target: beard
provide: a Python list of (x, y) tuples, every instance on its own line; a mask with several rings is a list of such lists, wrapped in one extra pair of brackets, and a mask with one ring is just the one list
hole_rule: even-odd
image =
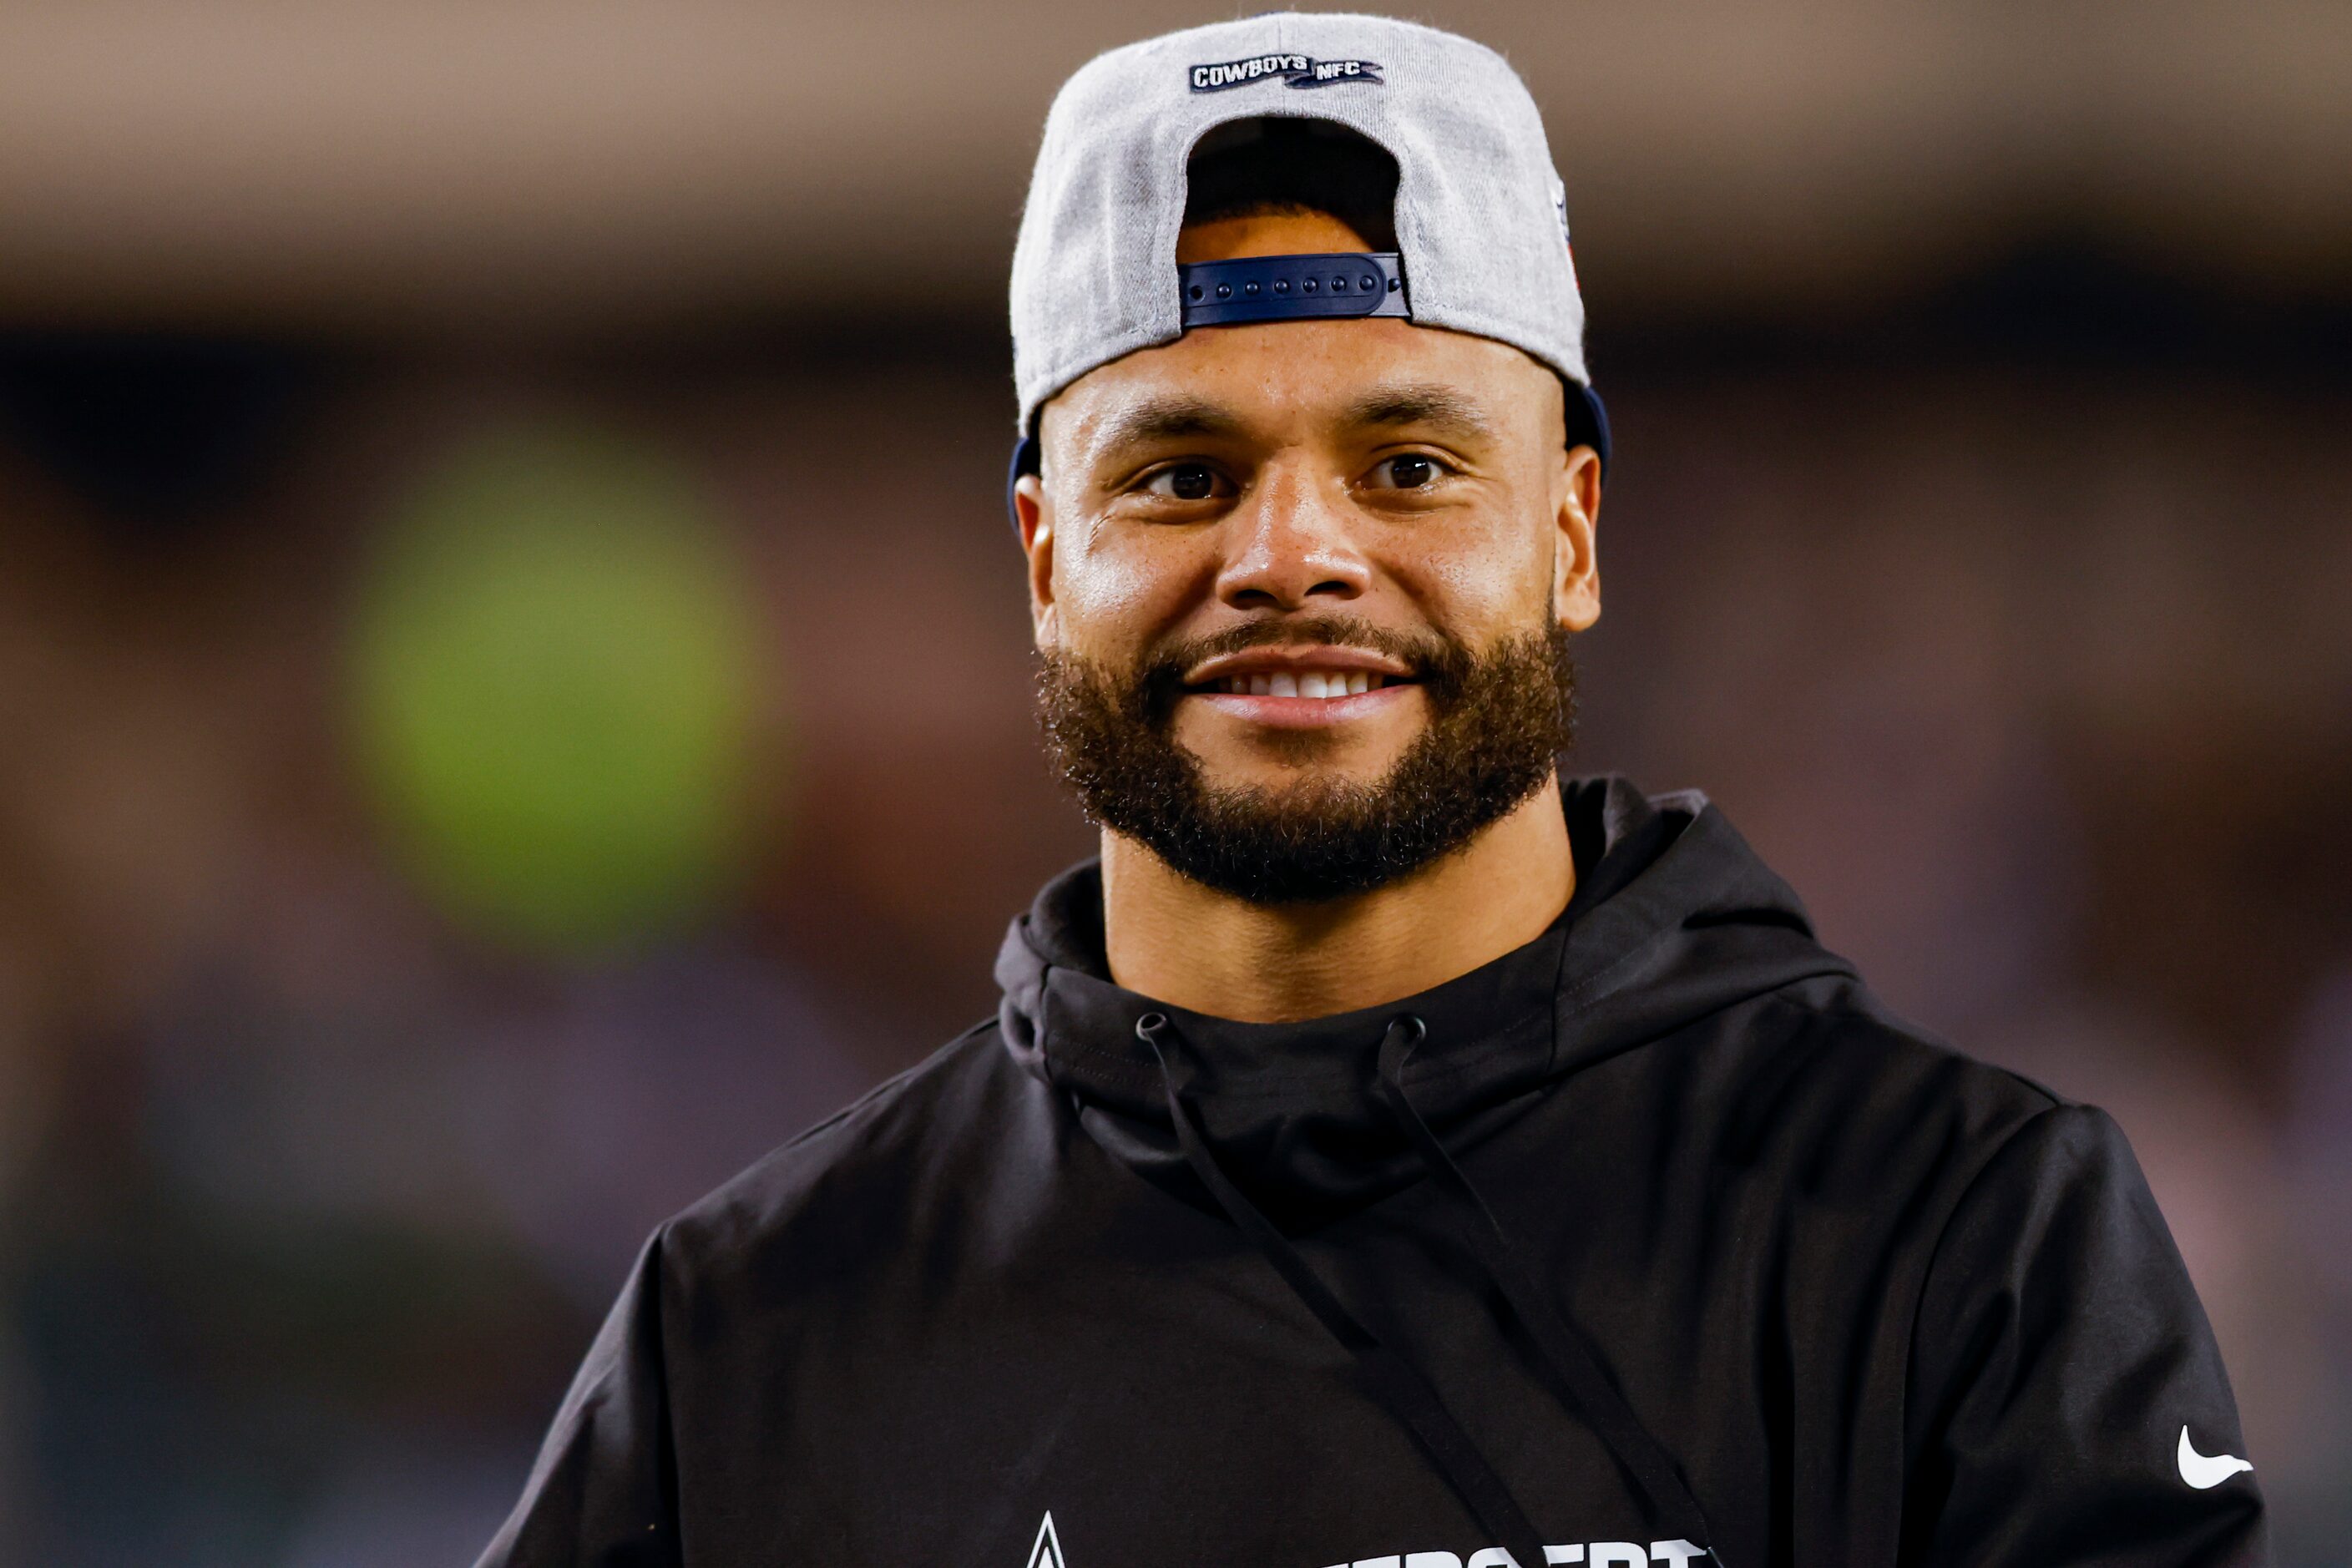
[[(1415, 638), (1342, 616), (1256, 623), (1150, 658), (1126, 672), (1057, 649), (1043, 655), (1036, 707), (1051, 763), (1090, 821), (1139, 841), (1183, 877), (1256, 905), (1310, 903), (1368, 891), (1401, 879), (1462, 847), (1541, 789), (1573, 741), (1577, 681), (1566, 629), (1550, 615), (1540, 628), (1506, 637), (1482, 654), (1444, 637)], [(1421, 687), (1429, 713), (1423, 727), (1381, 779), (1370, 783), (1314, 775), (1286, 788), (1216, 785), (1171, 732), (1186, 671), (1206, 658), (1264, 644), (1338, 643), (1375, 649), (1402, 662)], [(1329, 736), (1319, 731), (1268, 731), (1268, 742), (1287, 761), (1307, 764), (1324, 752)]]

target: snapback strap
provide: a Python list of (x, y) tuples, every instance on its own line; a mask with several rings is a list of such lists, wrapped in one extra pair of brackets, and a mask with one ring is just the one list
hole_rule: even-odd
[(1281, 320), (1380, 316), (1411, 318), (1400, 257), (1394, 252), (1375, 253), (1325, 253), (1255, 257), (1179, 265), (1179, 287), (1184, 328)]

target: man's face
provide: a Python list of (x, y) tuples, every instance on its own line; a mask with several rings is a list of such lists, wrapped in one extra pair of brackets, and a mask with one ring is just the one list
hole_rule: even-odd
[[(1599, 615), (1592, 533), (1600, 490), (1591, 448), (1563, 449), (1562, 387), (1548, 368), (1505, 343), (1386, 318), (1204, 328), (1096, 369), (1046, 405), (1040, 429), (1044, 471), (1018, 497), (1040, 653), (1040, 715), (1058, 767), (1096, 821), (1140, 841), (1181, 873), (1255, 902), (1310, 901), (1381, 886), (1458, 847), (1541, 787), (1570, 736), (1573, 677), (1566, 640)], [(1180, 260), (1365, 248), (1352, 230), (1322, 214), (1227, 220), (1186, 230)]]

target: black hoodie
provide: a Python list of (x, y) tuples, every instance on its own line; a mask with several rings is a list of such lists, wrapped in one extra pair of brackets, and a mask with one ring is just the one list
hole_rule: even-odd
[(1108, 977), (1097, 860), (1056, 876), (1005, 937), (1000, 1012), (658, 1228), (588, 1354), (485, 1568), (680, 1563), (718, 1568), (1503, 1568), (1507, 1564), (2172, 1564), (2267, 1562), (2262, 1510), (2229, 1386), (2206, 1320), (2124, 1137), (2106, 1115), (1962, 1055), (1889, 1014), (1843, 960), (1818, 945), (1800, 901), (1700, 793), (1643, 795), (1613, 774), (1561, 781), (1580, 883), (1562, 916), (1527, 945), (1413, 997), (1299, 1024), (1244, 1024), (1154, 1003)]

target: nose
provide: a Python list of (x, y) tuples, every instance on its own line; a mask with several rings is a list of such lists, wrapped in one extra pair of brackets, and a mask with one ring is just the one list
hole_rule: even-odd
[(1350, 601), (1367, 591), (1371, 570), (1351, 532), (1351, 521), (1339, 499), (1302, 465), (1267, 464), (1249, 493), (1225, 520), (1227, 553), (1216, 581), (1220, 600), (1235, 608), (1296, 610), (1318, 598)]

